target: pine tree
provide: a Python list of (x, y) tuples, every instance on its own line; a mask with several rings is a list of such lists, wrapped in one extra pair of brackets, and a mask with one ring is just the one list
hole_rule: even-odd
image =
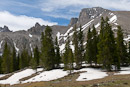
[(54, 47), (52, 35), (52, 30), (48, 25), (45, 30), (45, 34), (43, 38), (42, 39), (42, 48), (43, 46), (42, 50), (42, 54), (43, 56), (42, 57), (43, 65), (46, 70), (49, 70), (55, 68), (54, 66), (55, 64), (54, 60), (55, 56)]
[(74, 68), (73, 65), (74, 61), (72, 49), (70, 47), (68, 50), (69, 54), (68, 52), (68, 66), (69, 74), (71, 74)]
[(2, 57), (0, 55), (0, 74), (4, 73), (2, 71)]
[(2, 65), (2, 69), (3, 73), (10, 73), (11, 71), (11, 52), (9, 46), (8, 47), (7, 43), (6, 41), (4, 48), (3, 54), (2, 57), (2, 62), (3, 60)]
[[(83, 31), (81, 26), (80, 24), (80, 28), (78, 36), (79, 41), (78, 39), (79, 45), (79, 50), (80, 62), (83, 63), (82, 62), (84, 59), (83, 60), (84, 56), (84, 48), (83, 44), (84, 38)], [(81, 65), (82, 65), (83, 64), (81, 64)]]
[(92, 59), (94, 62), (96, 66), (97, 63), (97, 57), (98, 51), (97, 47), (98, 39), (96, 30), (94, 25), (93, 24), (92, 37), (92, 50), (93, 56), (92, 54)]
[(12, 72), (17, 70), (17, 64), (16, 55), (16, 51), (14, 46), (13, 49), (11, 62), (12, 65), (11, 66)]
[(20, 69), (22, 69), (29, 66), (30, 58), (27, 50), (24, 48), (21, 54), (20, 61)]
[(69, 35), (68, 33), (66, 42), (65, 47), (65, 52), (63, 54), (63, 60), (64, 66), (64, 70), (68, 70), (68, 64), (69, 60), (68, 57), (70, 45), (68, 44), (70, 44)]
[(86, 52), (85, 56), (87, 61), (91, 66), (92, 64), (92, 59), (93, 61), (92, 56), (93, 56), (92, 49), (92, 35), (91, 28), (88, 29), (87, 38), (86, 51)]
[(120, 69), (120, 61), (122, 65), (125, 65), (128, 61), (126, 48), (124, 44), (124, 42), (123, 37), (124, 39), (123, 34), (121, 27), (119, 25), (118, 28), (116, 41), (117, 43), (117, 49), (118, 57), (117, 64), (117, 68)]
[(37, 71), (37, 63), (35, 59), (35, 58), (32, 57), (30, 63), (30, 67), (31, 65), (32, 69), (36, 69)]
[(59, 68), (59, 64), (61, 63), (61, 61), (60, 51), (59, 44), (56, 36), (55, 43), (55, 67), (58, 68)]
[(104, 59), (104, 48), (105, 46), (104, 41), (104, 37), (105, 27), (104, 29), (105, 25), (105, 21), (103, 17), (101, 19), (101, 26), (100, 33), (98, 37), (99, 37), (99, 41), (97, 45), (98, 48), (98, 52), (97, 59), (98, 57), (97, 62), (100, 64), (102, 64)]
[(63, 55), (64, 55), (63, 58), (64, 66), (64, 70), (69, 70), (70, 75), (72, 71), (74, 67), (73, 68), (74, 59), (72, 49), (70, 47), (70, 43), (69, 34), (68, 34), (66, 43), (65, 47), (65, 51)]
[(19, 64), (20, 60), (20, 57), (19, 52), (16, 59), (16, 69), (19, 70), (20, 68), (20, 62)]
[(79, 41), (78, 36), (78, 34), (76, 25), (75, 25), (73, 30), (74, 30), (73, 38), (74, 52), (74, 57), (76, 64), (76, 68), (79, 69), (81, 68), (82, 60), (79, 54), (80, 54), (79, 50), (80, 52), (79, 48), (79, 44), (78, 39)]
[(39, 66), (40, 57), (40, 53), (38, 47), (36, 46), (34, 50), (34, 61), (36, 62), (36, 66)]
[(100, 38), (100, 42), (98, 43), (98, 47), (99, 53), (97, 57), (98, 57), (100, 61), (99, 62), (103, 64), (103, 68), (107, 69), (107, 71), (111, 71), (113, 62), (113, 60), (116, 56), (116, 49), (114, 37), (112, 29), (109, 23), (108, 22), (109, 19), (107, 17), (106, 20), (105, 20), (103, 25), (102, 26), (103, 29), (101, 29)]

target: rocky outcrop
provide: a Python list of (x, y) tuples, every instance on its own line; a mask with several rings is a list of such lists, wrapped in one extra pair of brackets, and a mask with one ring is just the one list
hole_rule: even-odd
[(0, 32), (13, 32), (11, 31), (10, 31), (8, 27), (6, 26), (2, 27), (4, 28), (0, 27)]
[(70, 26), (72, 26), (77, 23), (78, 19), (79, 18), (71, 18), (69, 25)]

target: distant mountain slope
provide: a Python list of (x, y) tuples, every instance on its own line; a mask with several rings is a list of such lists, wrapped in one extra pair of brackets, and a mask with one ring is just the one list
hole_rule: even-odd
[[(57, 35), (59, 40), (61, 49), (63, 49), (67, 34), (69, 33), (71, 37), (73, 34), (73, 27), (75, 24), (79, 27), (81, 25), (83, 29), (84, 33), (84, 35), (86, 35), (89, 25), (90, 27), (94, 24), (97, 29), (98, 32), (100, 28), (100, 21), (101, 17), (104, 17), (104, 19), (107, 15), (110, 19), (110, 22), (113, 27), (113, 31), (115, 31), (116, 33), (117, 27), (115, 26), (120, 25), (121, 25), (124, 31), (124, 34), (126, 38), (128, 34), (129, 36), (130, 34), (130, 11), (112, 11), (99, 7), (94, 7), (92, 8), (86, 8), (82, 9), (80, 13), (78, 18), (73, 18), (70, 20), (70, 24), (67, 25), (69, 26), (61, 26), (57, 25), (51, 26), (51, 27), (53, 31), (53, 37), (54, 39)], [(24, 31), (11, 32), (6, 26), (3, 28), (0, 27), (0, 51), (2, 54), (3, 48), (5, 41), (12, 47), (14, 45), (17, 51), (17, 52), (21, 52), (22, 49), (26, 47), (26, 48), (29, 49), (30, 54), (32, 50), (37, 44), (40, 49), (40, 39), (41, 33), (45, 31), (46, 26), (42, 25), (41, 25), (38, 23), (36, 23), (35, 26), (32, 27), (26, 31), (22, 30)]]

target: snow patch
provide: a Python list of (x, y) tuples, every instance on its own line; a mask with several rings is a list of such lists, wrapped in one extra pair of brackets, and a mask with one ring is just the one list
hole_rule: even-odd
[(115, 14), (110, 12), (109, 14), (112, 16)]
[(95, 28), (98, 28), (100, 25), (100, 23), (99, 23), (95, 25)]
[(72, 27), (70, 27), (64, 35), (65, 36), (67, 36), (69, 32), (74, 28)]
[(117, 16), (115, 14), (112, 18), (111, 17), (109, 22), (111, 23), (115, 23), (117, 20)]
[(28, 80), (22, 82), (22, 83), (33, 82), (45, 81), (49, 81), (54, 80), (60, 78), (61, 78), (68, 75), (67, 71), (63, 71), (62, 69), (54, 69), (56, 70), (45, 71), (34, 77)]
[(81, 27), (83, 28), (82, 31), (83, 31), (88, 27), (89, 27), (94, 20), (93, 18), (91, 21), (90, 21), (86, 24)]
[(3, 39), (0, 43), (0, 50), (2, 47)]
[(130, 36), (129, 34), (127, 38), (124, 38), (125, 41), (130, 41)]
[(29, 37), (32, 37), (31, 33), (30, 35), (29, 33)]
[(28, 69), (24, 70), (20, 72), (13, 74), (12, 76), (5, 80), (0, 80), (0, 84), (10, 84), (11, 85), (20, 83), (20, 81), (19, 80), (25, 77), (27, 77), (35, 73), (36, 72), (32, 69)]
[(78, 81), (85, 81), (97, 79), (103, 78), (107, 76), (108, 76), (106, 72), (102, 72), (102, 70), (98, 69), (89, 68), (85, 68), (80, 70), (81, 71), (85, 71), (85, 72), (80, 74), (80, 76), (75, 80)]
[(115, 75), (119, 75), (130, 74), (130, 67), (121, 67), (121, 71), (118, 71), (120, 72), (113, 74)]
[(57, 36), (58, 41), (59, 43), (60, 33), (60, 32), (58, 32), (56, 36)]
[(60, 50), (60, 52), (64, 52), (65, 44), (63, 44), (59, 46)]
[(14, 46), (17, 52), (17, 55), (19, 51), (19, 47), (18, 49), (15, 42), (14, 41)]

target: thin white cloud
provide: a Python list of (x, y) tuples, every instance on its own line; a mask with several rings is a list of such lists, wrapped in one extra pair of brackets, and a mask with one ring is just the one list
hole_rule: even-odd
[(42, 25), (47, 25), (52, 26), (53, 25), (57, 25), (57, 23), (56, 22), (52, 22), (46, 21), (40, 18), (29, 17), (24, 15), (17, 16), (10, 13), (6, 11), (2, 11), (1, 13), (0, 11), (0, 25), (1, 27), (5, 25), (9, 27), (10, 30), (15, 31), (22, 30), (26, 30), (35, 25), (36, 21), (37, 22)]
[[(48, 15), (55, 12), (57, 15), (55, 15), (55, 17), (60, 18), (67, 18), (68, 15), (73, 15), (76, 13), (79, 13), (82, 8), (93, 7), (102, 7), (107, 9), (111, 9), (130, 11), (130, 0), (41, 0), (41, 3), (42, 11), (48, 13), (47, 15)], [(67, 10), (69, 12), (73, 12), (74, 10), (74, 13), (73, 14), (71, 13), (71, 14), (61, 11), (62, 10)], [(65, 16), (59, 16), (59, 14), (62, 15), (62, 14)], [(49, 15), (52, 16), (53, 18), (53, 15)]]

